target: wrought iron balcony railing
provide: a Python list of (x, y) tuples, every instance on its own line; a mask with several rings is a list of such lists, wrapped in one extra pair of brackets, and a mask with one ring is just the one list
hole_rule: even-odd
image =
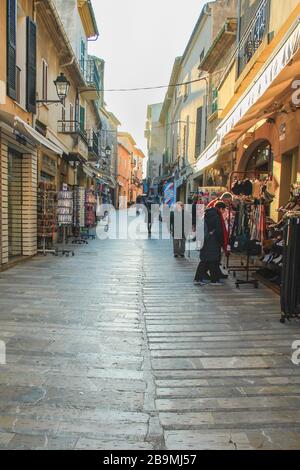
[(96, 132), (92, 129), (86, 131), (86, 136), (88, 141), (89, 151), (92, 152), (98, 157), (100, 156), (100, 139)]
[(262, 1), (248, 27), (240, 41), (238, 48), (238, 64), (239, 76), (256, 52), (262, 43), (265, 36), (268, 30), (268, 22), (269, 4), (270, 0), (262, 0)]
[(80, 122), (76, 121), (61, 120), (59, 121), (58, 122), (58, 131), (59, 133), (68, 134), (76, 134), (80, 136), (88, 143), (87, 133)]
[(87, 60), (81, 60), (80, 63), (80, 67), (83, 73), (84, 77), (85, 80), (88, 86), (98, 91), (100, 91), (101, 83), (100, 73), (99, 72), (96, 63), (94, 59), (89, 59)]

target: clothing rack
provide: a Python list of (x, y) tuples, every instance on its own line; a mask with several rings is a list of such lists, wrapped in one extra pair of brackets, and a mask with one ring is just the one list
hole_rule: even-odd
[(286, 320), (290, 320), (293, 318), (300, 318), (300, 211), (287, 213), (284, 231), (284, 241), (285, 243), (283, 261), (283, 270), (281, 290), (281, 323), (285, 323)]
[[(238, 289), (242, 285), (252, 285), (256, 288), (258, 288), (259, 284), (257, 279), (250, 279), (250, 273), (256, 271), (257, 267), (251, 266), (250, 263), (252, 257), (260, 256), (262, 252), (262, 246), (265, 228), (264, 223), (265, 216), (264, 205), (262, 201), (241, 198), (232, 229), (229, 234), (229, 238), (232, 252), (240, 253), (241, 259), (241, 265), (237, 266), (230, 266), (230, 253), (227, 257), (227, 268), (229, 273), (233, 273), (235, 278), (237, 272), (246, 272), (246, 280), (238, 279), (236, 281), (236, 286)], [(246, 255), (246, 264), (243, 263), (243, 259)], [(229, 227), (231, 230), (231, 221), (229, 218)], [(254, 226), (256, 222), (258, 226)]]
[(229, 192), (231, 189), (233, 184), (234, 178), (243, 178), (241, 179), (251, 178), (260, 179), (261, 175), (265, 175), (267, 174), (269, 179), (273, 179), (273, 175), (270, 174), (265, 171), (253, 170), (246, 170), (244, 171), (235, 171), (230, 173), (229, 180)]

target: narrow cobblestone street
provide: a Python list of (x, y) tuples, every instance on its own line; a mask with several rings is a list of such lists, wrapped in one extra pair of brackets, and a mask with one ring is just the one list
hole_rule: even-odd
[(0, 339), (7, 343), (7, 366), (0, 366), (0, 448), (23, 449), (262, 449), (300, 448), (300, 421), (299, 368), (291, 363), (291, 341), (300, 339), (299, 324), (279, 324), (279, 298), (263, 287), (256, 291), (246, 286), (238, 292), (231, 280), (219, 288), (193, 286), (193, 276), (197, 261), (196, 253), (191, 259), (179, 260), (172, 257), (170, 242), (154, 240), (132, 242), (95, 240), (82, 247), (78, 247), (74, 258), (39, 257), (0, 274)]

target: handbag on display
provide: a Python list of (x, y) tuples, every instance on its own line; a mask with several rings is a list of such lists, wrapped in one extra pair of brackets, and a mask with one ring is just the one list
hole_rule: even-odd
[(246, 251), (247, 247), (248, 239), (247, 235), (243, 234), (245, 235), (239, 235), (231, 239), (230, 245), (231, 247), (231, 251), (234, 253), (241, 253)]
[(260, 241), (258, 240), (249, 240), (247, 244), (247, 253), (251, 256), (260, 256), (262, 253), (262, 245)]

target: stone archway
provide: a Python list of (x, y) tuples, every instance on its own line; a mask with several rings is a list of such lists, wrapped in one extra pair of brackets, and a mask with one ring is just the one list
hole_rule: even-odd
[(238, 171), (242, 172), (245, 171), (260, 171), (268, 173), (272, 173), (273, 169), (273, 153), (272, 146), (269, 140), (265, 139), (259, 139), (254, 142), (250, 144), (243, 154), (243, 155), (239, 162)]

